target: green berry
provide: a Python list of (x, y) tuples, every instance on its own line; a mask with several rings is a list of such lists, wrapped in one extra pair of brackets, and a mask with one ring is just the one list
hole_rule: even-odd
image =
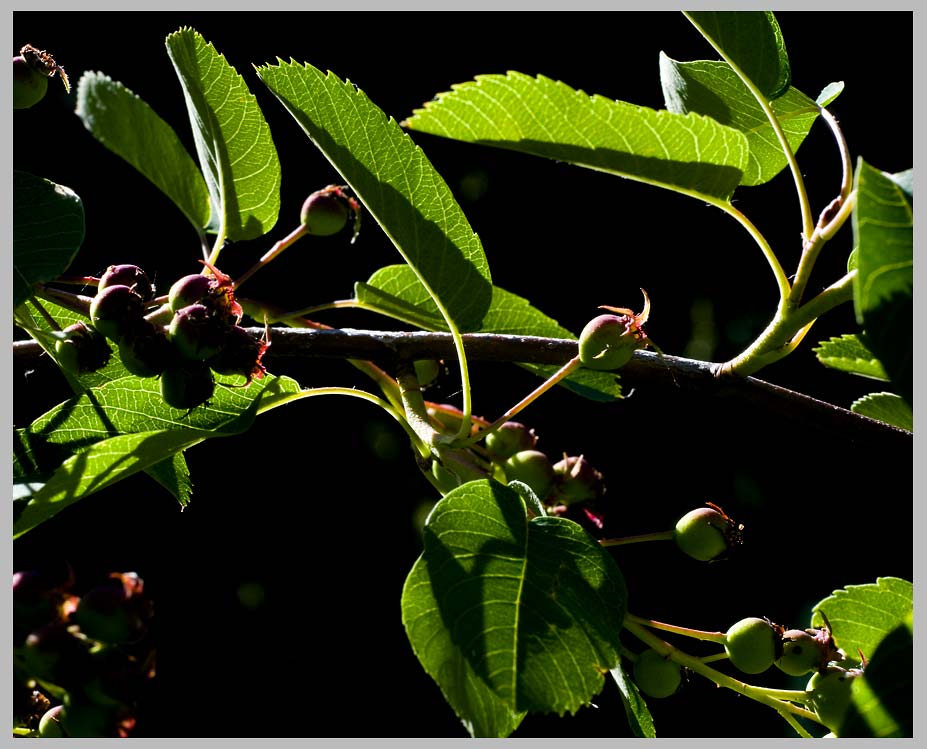
[(342, 230), (346, 225), (350, 211), (346, 202), (333, 191), (326, 189), (313, 192), (303, 203), (300, 219), (308, 233), (318, 236), (325, 236), (332, 235)]
[(711, 507), (701, 507), (687, 513), (677, 522), (674, 531), (674, 538), (679, 548), (688, 555), (700, 561), (708, 561), (716, 558), (727, 552), (733, 544), (739, 542), (739, 528), (735, 529), (731, 520), (720, 511)]
[(13, 56), (13, 109), (23, 109), (32, 107), (45, 96), (48, 85), (48, 75), (34, 67), (23, 55)]
[(161, 395), (164, 401), (171, 407), (188, 411), (208, 401), (214, 391), (215, 385), (212, 372), (206, 363), (195, 361), (187, 361), (180, 365), (175, 365), (167, 368), (161, 375), (160, 384)]
[(725, 649), (732, 664), (741, 671), (748, 674), (757, 674), (765, 671), (775, 662), (779, 640), (779, 629), (767, 620), (754, 617), (748, 617), (737, 622), (727, 630), (725, 642)]
[(634, 664), (633, 673), (634, 680), (640, 690), (645, 694), (654, 698), (665, 698), (675, 693), (681, 684), (681, 670), (678, 664), (650, 648), (640, 654)]
[(504, 461), (520, 451), (533, 449), (537, 443), (537, 438), (533, 430), (529, 430), (524, 424), (509, 420), (485, 437), (485, 445), (492, 458), (498, 461)]
[(579, 336), (579, 358), (584, 367), (597, 370), (614, 370), (623, 367), (632, 357), (634, 351), (645, 346), (645, 340), (632, 317), (624, 315), (601, 315), (588, 322)]
[(849, 706), (852, 695), (852, 682), (863, 674), (860, 669), (845, 669), (837, 667), (832, 667), (823, 672), (817, 672), (812, 675), (806, 687), (806, 691), (811, 693), (811, 706), (825, 725), (833, 731), (838, 731)]
[(106, 365), (110, 358), (112, 352), (104, 336), (84, 322), (78, 322), (66, 327), (62, 332), (67, 334), (67, 338), (57, 340), (55, 344), (56, 357), (60, 366), (70, 372), (79, 374), (96, 371)]
[(44, 713), (41, 718), (39, 723), (38, 730), (39, 737), (46, 738), (62, 738), (67, 736), (62, 725), (61, 714), (63, 710), (63, 705), (57, 705)]
[(91, 302), (90, 311), (91, 320), (95, 329), (107, 338), (118, 344), (137, 325), (144, 315), (144, 304), (141, 298), (126, 285), (112, 285), (98, 292)]
[(781, 656), (774, 662), (778, 668), (789, 675), (796, 676), (803, 675), (826, 666), (828, 655), (822, 646), (822, 642), (816, 637), (814, 631), (810, 632), (806, 630), (793, 629), (783, 632), (781, 640)]
[(535, 450), (523, 450), (508, 458), (503, 464), (503, 468), (507, 481), (517, 480), (527, 484), (532, 490), (542, 502), (553, 487), (555, 477), (552, 464), (545, 453)]

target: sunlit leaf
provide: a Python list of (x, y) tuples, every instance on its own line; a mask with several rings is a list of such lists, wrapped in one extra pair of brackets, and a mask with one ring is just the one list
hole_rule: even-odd
[(14, 171), (12, 187), (13, 203), (13, 305), (14, 309), (31, 296), (34, 284), (54, 279), (67, 269), (80, 247), (84, 237), (84, 213), (81, 199), (69, 188), (22, 171)]
[[(913, 198), (895, 179), (859, 160), (855, 177), (857, 201), (853, 214), (853, 226), (857, 251), (856, 261), (858, 273), (854, 286), (854, 302), (858, 322), (864, 328), (869, 346), (882, 363), (898, 393), (909, 405), (913, 403)], [(903, 176), (900, 183), (907, 184)]]
[(723, 57), (738, 68), (770, 101), (784, 94), (789, 85), (791, 76), (790, 65), (782, 32), (772, 11), (738, 11), (696, 11), (686, 12), (687, 17)]
[(616, 174), (697, 197), (717, 201), (727, 201), (741, 180), (750, 151), (744, 134), (697, 114), (683, 115), (654, 110), (598, 96), (589, 96), (562, 83), (542, 76), (535, 78), (512, 71), (506, 75), (480, 75), (472, 82), (458, 84), (417, 110), (404, 124), (410, 129), (464, 141), (494, 146), (542, 156)]
[(430, 297), (438, 299), (461, 331), (477, 328), (491, 301), (490, 270), (480, 242), (446, 184), (417, 145), (360, 90), (331, 73), (325, 74), (311, 66), (283, 62), (258, 68), (259, 75), (339, 173), (396, 246), (405, 261), (414, 269), (416, 281)]
[(81, 78), (77, 87), (77, 104), (76, 113), (93, 136), (108, 149), (124, 159), (146, 177), (172, 201), (198, 230), (206, 227), (210, 217), (210, 197), (202, 174), (172, 127), (166, 122), (143, 100), (122, 84), (100, 73), (87, 71)]
[(459, 659), (463, 658), (477, 676), (513, 711), (575, 712), (603, 688), (605, 674), (618, 664), (618, 637), (627, 604), (624, 580), (610, 555), (578, 525), (561, 517), (528, 517), (523, 500), (512, 490), (493, 481), (471, 481), (450, 492), (433, 508), (424, 528), (424, 550), (402, 592), (403, 623), (418, 659), (446, 693), (459, 690), (458, 683), (444, 684), (445, 679), (460, 679)]
[(820, 362), (826, 366), (843, 371), (874, 379), (885, 381), (889, 379), (881, 363), (871, 352), (862, 338), (855, 334), (847, 334), (837, 337), (833, 337), (827, 341), (822, 342), (813, 350)]
[[(726, 63), (712, 61), (678, 62), (661, 53), (661, 79), (667, 110), (680, 114), (694, 112), (710, 117), (720, 123), (743, 132), (749, 143), (749, 160), (741, 183), (748, 186), (761, 184), (770, 180), (787, 166), (787, 160), (771, 124), (756, 100), (741, 80)], [(819, 114), (818, 105), (795, 88), (790, 87), (771, 103), (771, 107), (780, 124), (792, 151), (796, 152)]]
[(855, 401), (851, 406), (852, 411), (893, 425), (913, 432), (913, 413), (911, 407), (899, 396), (892, 393), (882, 392), (868, 394)]
[(214, 47), (193, 29), (183, 28), (166, 37), (167, 50), (183, 89), (200, 164), (208, 189), (212, 208), (209, 229), (231, 240), (253, 239), (264, 235), (272, 229), (277, 220), (280, 204), (280, 164), (270, 131), (256, 100), (239, 74)]

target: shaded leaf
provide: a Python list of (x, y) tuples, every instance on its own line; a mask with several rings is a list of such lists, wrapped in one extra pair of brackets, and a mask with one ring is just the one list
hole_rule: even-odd
[[(161, 399), (157, 380), (128, 377), (88, 391), (56, 407), (38, 419), (27, 429), (14, 432), (14, 473), (20, 477), (15, 495), (29, 498), (14, 524), (14, 537), (24, 533), (79, 499), (160, 462), (205, 439), (239, 433), (248, 428), (257, 414), (299, 391), (298, 383), (269, 375), (243, 389), (218, 386), (211, 402), (188, 413), (166, 406)], [(183, 481), (182, 474), (167, 483)]]
[(821, 611), (830, 623), (836, 643), (851, 659), (858, 660), (858, 650), (868, 658), (872, 656), (881, 640), (913, 610), (913, 587), (910, 582), (894, 577), (881, 577), (874, 584), (850, 585), (817, 603), (813, 608), (812, 627), (825, 624)]
[(860, 737), (913, 737), (914, 670), (913, 635), (913, 611), (909, 611), (902, 621), (885, 636), (873, 653), (862, 677), (853, 680), (851, 688), (851, 702), (846, 715), (835, 733), (841, 738)]
[(700, 32), (725, 59), (737, 67), (770, 101), (784, 94), (789, 85), (791, 76), (790, 65), (782, 33), (774, 14), (769, 11), (742, 11), (710, 11), (686, 12), (685, 14)]
[(210, 216), (210, 197), (202, 174), (172, 127), (166, 122), (143, 100), (122, 84), (101, 73), (87, 71), (78, 82), (76, 113), (87, 129), (102, 145), (128, 162), (147, 178), (172, 201), (198, 231), (208, 225)]
[(280, 164), (270, 131), (256, 100), (237, 71), (195, 30), (184, 27), (166, 38), (167, 51), (183, 88), (201, 169), (206, 181), (212, 208), (208, 229), (233, 241), (261, 237), (272, 229), (277, 220), (280, 204)]
[[(751, 186), (766, 183), (787, 167), (787, 160), (768, 118), (743, 82), (726, 63), (712, 61), (678, 62), (661, 53), (660, 59), (661, 79), (666, 106), (669, 111), (679, 114), (694, 112), (710, 117), (721, 124), (740, 130), (747, 138), (749, 146), (749, 158), (742, 181), (743, 185)], [(819, 114), (818, 105), (795, 88), (789, 87), (782, 95), (773, 101), (771, 107), (780, 124), (792, 151), (796, 152)]]
[(656, 738), (656, 733), (651, 714), (637, 687), (623, 667), (623, 663), (619, 662), (610, 672), (619, 688), (630, 728), (635, 736), (641, 738)]
[(418, 659), (446, 693), (455, 687), (441, 682), (450, 675), (459, 679), (459, 671), (447, 667), (462, 657), (481, 680), (513, 711), (574, 712), (602, 689), (605, 673), (618, 664), (619, 634), (627, 605), (624, 581), (611, 556), (578, 525), (561, 517), (527, 517), (524, 501), (512, 490), (493, 481), (479, 480), (459, 486), (439, 501), (427, 519), (424, 531), (424, 550), (403, 590), (403, 623)]
[(480, 242), (446, 184), (417, 145), (360, 90), (331, 73), (325, 74), (309, 65), (282, 62), (278, 65), (258, 67), (258, 74), (341, 175), (394, 244), (428, 295), (439, 300), (460, 330), (476, 329), (491, 302), (491, 284), (488, 264)]
[(893, 425), (909, 431), (913, 431), (913, 413), (911, 407), (899, 396), (892, 393), (882, 392), (868, 394), (857, 400), (851, 406), (852, 411)]
[(871, 352), (862, 338), (855, 334), (845, 334), (822, 342), (813, 350), (820, 362), (826, 366), (843, 371), (874, 379), (887, 381), (888, 377), (881, 363)]
[(575, 90), (563, 83), (541, 76), (534, 78), (514, 71), (505, 75), (481, 75), (471, 82), (456, 85), (415, 111), (404, 124), (410, 129), (473, 143), (479, 143), (551, 158), (619, 175), (705, 199), (727, 201), (741, 180), (750, 153), (744, 134), (696, 114), (683, 115), (649, 109)]
[[(394, 265), (377, 270), (366, 283), (355, 283), (355, 293), (358, 301), (369, 307), (427, 330), (447, 330), (435, 306), (418, 283), (408, 266)], [(528, 301), (495, 285), (492, 289), (492, 302), (479, 328), (478, 332), (561, 338), (575, 340), (575, 335), (530, 305)], [(622, 397), (619, 377), (613, 373), (580, 369), (559, 384), (584, 397), (597, 401), (609, 401)], [(519, 365), (547, 379), (557, 370), (557, 366), (520, 363)]]
[(177, 498), (182, 508), (186, 507), (191, 500), (193, 487), (188, 466), (183, 452), (177, 452), (169, 458), (165, 459), (145, 471), (168, 491)]
[(54, 279), (67, 269), (81, 245), (84, 235), (84, 211), (80, 198), (69, 188), (22, 171), (13, 171), (13, 308), (17, 307), (31, 296), (34, 284)]
[(913, 210), (910, 196), (894, 179), (859, 160), (855, 177), (857, 201), (853, 214), (853, 226), (857, 251), (856, 261), (858, 272), (854, 285), (854, 301), (857, 319), (865, 331), (870, 348), (882, 363), (898, 393), (910, 406), (913, 402)]

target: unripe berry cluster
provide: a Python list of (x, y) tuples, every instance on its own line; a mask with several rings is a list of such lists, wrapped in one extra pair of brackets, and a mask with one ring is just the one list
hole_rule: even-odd
[[(72, 593), (74, 579), (70, 569), (58, 575), (31, 570), (14, 573), (13, 578), (14, 654), (14, 725), (23, 727), (42, 737), (126, 737), (133, 727), (138, 694), (143, 684), (153, 676), (154, 650), (149, 631), (152, 615), (151, 602), (144, 593), (143, 581), (134, 573), (112, 573), (101, 583), (79, 596)], [(52, 707), (52, 698), (60, 703)]]
[(812, 672), (825, 673), (832, 663), (844, 660), (845, 656), (836, 646), (828, 628), (787, 629), (764, 618), (749, 617), (739, 621), (730, 627), (725, 636), (725, 649), (732, 664), (744, 673), (755, 674), (763, 672), (773, 665), (786, 674), (798, 676)]
[[(209, 275), (197, 274), (185, 276), (173, 284), (168, 295), (166, 308), (159, 305), (146, 317), (149, 305), (154, 304), (154, 289), (146, 274), (137, 265), (111, 265), (101, 278), (90, 306), (90, 316), (94, 331), (116, 345), (122, 363), (131, 374), (141, 377), (160, 377), (161, 395), (167, 404), (177, 409), (190, 410), (208, 401), (215, 389), (214, 374), (245, 376), (249, 382), (265, 373), (261, 360), (266, 346), (238, 325), (242, 312), (234, 297), (232, 280), (212, 267)], [(99, 355), (91, 356), (86, 350), (99, 348), (99, 340), (85, 341), (88, 336), (85, 325), (57, 345), (59, 360), (64, 367), (73, 362), (75, 371), (87, 371), (91, 364), (84, 363), (92, 358), (92, 363), (105, 362)], [(162, 316), (166, 309), (173, 315), (167, 328), (152, 321)]]

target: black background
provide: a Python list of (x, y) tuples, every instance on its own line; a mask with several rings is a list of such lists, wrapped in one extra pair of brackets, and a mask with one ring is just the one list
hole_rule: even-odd
[[(187, 452), (196, 494), (185, 512), (155, 483), (141, 476), (84, 500), (14, 543), (16, 570), (66, 558), (85, 587), (109, 570), (135, 570), (144, 578), (157, 607), (158, 672), (139, 716), (138, 736), (465, 736), (463, 729), (411, 652), (400, 621), (400, 588), (421, 547), (415, 520), (434, 492), (419, 473), (396, 425), (359, 400), (314, 399), (268, 413), (244, 436), (214, 440)], [(747, 543), (735, 560), (704, 566), (667, 545), (647, 544), (616, 551), (635, 614), (703, 629), (724, 629), (742, 616), (765, 616), (790, 626), (806, 626), (809, 607), (838, 587), (912, 574), (911, 451), (854, 443), (805, 423), (677, 390), (642, 386), (623, 401), (602, 408), (559, 390), (522, 413), (550, 454), (582, 453), (606, 475), (606, 533), (617, 536), (669, 528), (682, 513), (708, 500), (718, 503), (748, 527)], [(164, 47), (164, 36), (184, 25), (197, 29), (242, 73), (269, 121), (283, 168), (281, 219), (266, 239), (229, 246), (220, 266), (234, 278), (295, 225), (303, 197), (339, 177), (251, 70), (251, 65), (292, 58), (349, 79), (397, 121), (453, 83), (509, 70), (545, 75), (589, 92), (660, 109), (659, 51), (679, 60), (714, 59), (714, 53), (680, 13), (232, 13), (14, 13), (14, 47), (29, 43), (52, 52), (76, 83), (84, 70), (100, 70), (129, 87), (174, 126), (194, 152), (183, 97)], [(749, 235), (719, 211), (676, 194), (554, 162), (415, 134), (415, 138), (458, 197), (489, 258), (494, 280), (577, 332), (602, 304), (640, 308), (642, 285), (654, 301), (648, 332), (667, 353), (684, 354), (700, 339), (701, 357), (719, 361), (737, 354), (764, 327), (778, 300), (771, 272)], [(54, 80), (45, 101), (14, 116), (14, 166), (72, 187), (84, 201), (87, 225), (84, 247), (71, 272), (98, 275), (110, 263), (138, 262), (166, 289), (173, 279), (197, 269), (198, 241), (187, 223), (157, 190), (91, 138), (73, 112), (73, 101)], [(846, 89), (833, 105), (853, 154), (890, 173), (912, 167), (912, 13), (787, 12), (778, 14), (792, 63), (793, 85), (813, 98), (830, 81), (845, 80)], [(353, 283), (399, 258), (383, 233), (371, 221), (351, 248), (343, 236), (302, 242), (249, 282), (248, 293), (292, 309), (351, 296)], [(774, 712), (693, 676), (677, 696), (650, 704), (660, 736), (789, 735)], [(810, 351), (816, 342), (855, 329), (850, 305), (821, 319), (798, 351), (760, 377), (844, 406), (879, 385), (824, 369)], [(790, 176), (784, 173), (767, 185), (738, 192), (736, 205), (764, 232), (789, 273), (800, 255), (800, 218)], [(515, 736), (624, 736), (628, 731), (616, 689), (609, 682), (595, 704), (572, 717), (531, 716)], [(14, 423), (21, 427), (68, 395), (64, 381), (48, 362), (14, 363)], [(798, 153), (816, 215), (838, 191), (840, 165), (832, 137), (819, 122)], [(474, 411), (492, 419), (536, 385), (532, 377), (508, 365), (473, 365)], [(304, 386), (365, 384), (350, 366), (332, 360), (272, 366), (271, 372), (296, 376)], [(852, 238), (848, 227), (823, 253), (809, 290), (823, 288), (843, 273)], [(318, 320), (345, 328), (389, 325), (368, 314), (329, 313)], [(695, 335), (696, 309), (710, 309), (713, 341)], [(263, 604), (249, 609), (238, 597), (243, 585), (263, 590)], [(458, 402), (452, 374), (429, 398)], [(756, 681), (785, 688), (796, 684), (772, 670)], [(474, 178), (486, 188), (478, 195), (466, 190)]]

